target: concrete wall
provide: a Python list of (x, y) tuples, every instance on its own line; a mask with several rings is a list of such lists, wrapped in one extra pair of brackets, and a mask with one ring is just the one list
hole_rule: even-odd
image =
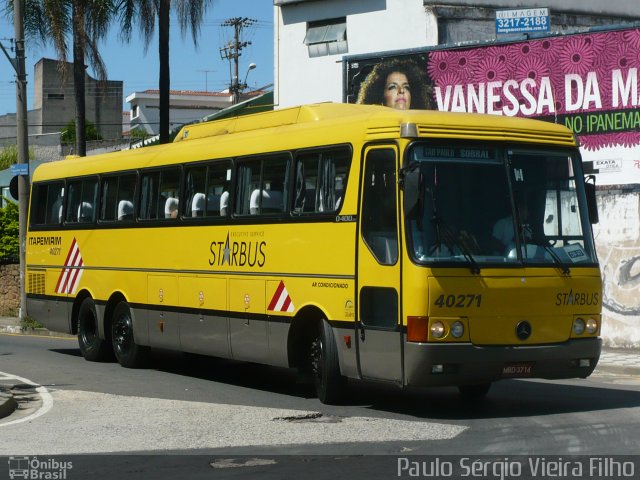
[(17, 316), (19, 307), (19, 264), (0, 264), (0, 316)]
[(614, 347), (627, 347), (640, 348), (640, 187), (636, 186), (623, 189), (600, 190), (598, 197), (598, 205), (601, 222), (594, 226), (596, 246), (603, 274), (603, 327), (602, 334), (605, 344)]

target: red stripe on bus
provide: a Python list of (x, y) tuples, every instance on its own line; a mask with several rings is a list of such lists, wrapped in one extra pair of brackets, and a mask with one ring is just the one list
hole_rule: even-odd
[(284, 282), (282, 281), (281, 280), (272, 299), (268, 307), (268, 310), (274, 310), (276, 306), (281, 295), (285, 288)]

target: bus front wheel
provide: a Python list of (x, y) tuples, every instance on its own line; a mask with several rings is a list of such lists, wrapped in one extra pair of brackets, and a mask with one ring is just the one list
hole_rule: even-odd
[(346, 380), (340, 373), (337, 348), (333, 331), (327, 321), (323, 319), (318, 324), (318, 330), (314, 339), (311, 345), (311, 370), (313, 375), (317, 396), (322, 403), (329, 404), (337, 403), (341, 398), (344, 392)]
[(117, 360), (123, 367), (130, 368), (139, 368), (145, 366), (147, 362), (149, 347), (142, 346), (137, 344), (134, 339), (133, 322), (130, 308), (127, 302), (122, 301), (115, 306), (112, 322), (112, 335), (113, 349)]
[(108, 360), (112, 357), (109, 343), (105, 340), (99, 337), (98, 319), (94, 300), (90, 297), (86, 297), (79, 306), (77, 321), (78, 341), (81, 352), (84, 358), (88, 361), (98, 362)]

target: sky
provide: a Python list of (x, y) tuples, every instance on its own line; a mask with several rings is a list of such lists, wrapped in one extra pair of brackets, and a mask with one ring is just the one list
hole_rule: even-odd
[[(229, 87), (230, 79), (230, 61), (221, 59), (220, 48), (233, 38), (233, 28), (221, 26), (224, 20), (235, 17), (246, 17), (258, 20), (255, 25), (243, 29), (242, 40), (253, 42), (243, 50), (240, 59), (240, 79), (244, 79), (249, 63), (255, 63), (257, 67), (248, 74), (247, 83), (250, 89), (258, 88), (273, 83), (273, 2), (269, 0), (213, 0), (208, 9), (198, 37), (198, 48), (194, 47), (191, 32), (182, 37), (177, 21), (172, 17), (170, 36), (170, 69), (172, 90), (221, 91)], [(126, 44), (120, 39), (118, 27), (112, 26), (108, 36), (100, 45), (109, 80), (120, 80), (124, 81), (123, 96), (123, 111), (130, 108), (125, 99), (129, 94), (150, 89), (158, 89), (158, 77), (159, 65), (157, 51), (157, 37), (153, 39), (146, 50), (144, 42), (135, 25), (130, 43)], [(16, 112), (15, 73), (7, 58), (0, 51), (0, 115)], [(51, 46), (43, 46), (28, 41), (26, 47), (27, 91), (28, 109), (33, 109), (34, 85), (34, 66), (41, 57), (57, 59), (55, 51)], [(0, 40), (7, 50), (14, 35), (13, 19), (0, 16)], [(87, 72), (95, 78), (90, 67)]]

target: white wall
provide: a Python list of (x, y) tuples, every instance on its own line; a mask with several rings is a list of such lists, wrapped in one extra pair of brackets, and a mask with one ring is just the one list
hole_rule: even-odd
[(598, 208), (601, 221), (599, 225), (594, 225), (594, 234), (603, 276), (603, 323), (602, 334), (605, 345), (623, 348), (640, 348), (640, 192), (626, 192), (613, 190), (609, 192), (601, 192), (598, 197)]
[(343, 102), (343, 87), (342, 54), (310, 58), (304, 40), (306, 33), (307, 22), (342, 17), (346, 17), (348, 50), (348, 56), (393, 50), (437, 45), (438, 32), (436, 19), (423, 4), (423, 0), (324, 0), (274, 7), (274, 26), (275, 55), (274, 68), (276, 109), (303, 104), (330, 101)]

